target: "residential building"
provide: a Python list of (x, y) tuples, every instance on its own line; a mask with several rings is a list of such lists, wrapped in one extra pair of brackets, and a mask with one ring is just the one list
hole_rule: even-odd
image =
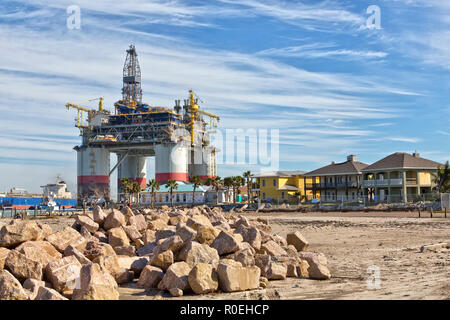
[(335, 202), (340, 201), (350, 202), (362, 200), (362, 170), (369, 165), (358, 161), (356, 155), (348, 155), (347, 161), (339, 163), (333, 161), (331, 164), (304, 174), (305, 179), (304, 184), (307, 191), (314, 195), (314, 197), (322, 202)]
[(369, 200), (387, 202), (407, 202), (412, 201), (421, 196), (432, 193), (432, 189), (434, 186), (432, 174), (436, 172), (439, 166), (443, 166), (440, 163), (420, 157), (419, 153), (410, 154), (397, 152), (386, 157), (376, 162), (362, 170), (364, 178), (363, 185), (364, 193)]
[[(305, 171), (274, 171), (258, 174), (254, 174), (253, 178), (257, 179), (259, 186), (259, 193), (262, 201), (271, 201), (279, 203), (288, 202), (302, 201), (308, 196), (312, 196), (312, 192), (305, 192), (304, 185), (304, 176)], [(298, 192), (299, 196), (296, 195)]]

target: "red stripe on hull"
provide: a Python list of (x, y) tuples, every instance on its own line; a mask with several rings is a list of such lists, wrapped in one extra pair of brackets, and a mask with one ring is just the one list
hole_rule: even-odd
[(89, 184), (93, 183), (104, 184), (109, 184), (110, 181), (109, 176), (78, 176), (78, 184)]
[(182, 181), (189, 181), (189, 178), (188, 173), (156, 173), (155, 178), (158, 182), (165, 182), (169, 180)]

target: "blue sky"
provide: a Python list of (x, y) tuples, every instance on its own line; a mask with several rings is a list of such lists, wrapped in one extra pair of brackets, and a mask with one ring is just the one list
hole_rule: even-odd
[[(280, 129), (280, 169), (309, 171), (335, 161), (344, 161), (347, 154), (356, 154), (362, 162), (371, 163), (393, 152), (420, 152), (422, 156), (442, 162), (450, 158), (450, 27), (450, 2), (437, 0), (379, 0), (361, 1), (339, 0), (313, 1), (231, 0), (207, 1), (145, 1), (31, 0), (15, 1), (3, 0), (0, 5), (0, 111), (0, 192), (15, 185), (36, 192), (59, 173), (67, 180), (73, 192), (76, 181), (76, 153), (71, 149), (80, 142), (77, 129), (73, 127), (74, 113), (64, 109), (65, 102), (76, 102), (103, 96), (108, 107), (120, 98), (121, 75), (126, 49), (131, 42), (136, 45), (143, 74), (144, 101), (152, 105), (173, 106), (173, 100), (183, 98), (192, 87), (212, 111), (221, 116), (220, 128), (263, 128)], [(81, 29), (69, 30), (66, 26), (68, 5), (78, 5), (81, 10)], [(366, 28), (367, 9), (372, 4), (381, 8), (381, 29)], [(240, 174), (243, 166), (219, 166), (219, 175)], [(149, 176), (153, 175), (153, 161), (149, 161)]]

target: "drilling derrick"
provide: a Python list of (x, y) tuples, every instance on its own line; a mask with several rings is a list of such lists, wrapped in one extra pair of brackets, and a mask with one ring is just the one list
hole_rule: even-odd
[[(188, 182), (191, 176), (198, 175), (203, 179), (216, 176), (215, 154), (219, 151), (211, 145), (208, 136), (208, 123), (202, 117), (210, 117), (209, 129), (215, 129), (219, 116), (201, 109), (193, 91), (189, 89), (189, 96), (184, 101), (184, 107), (180, 105), (181, 100), (176, 100), (173, 108), (158, 106), (150, 106), (142, 101), (141, 72), (135, 47), (131, 44), (126, 55), (123, 71), (122, 99), (114, 103), (115, 113), (111, 113), (103, 108), (103, 98), (100, 98), (98, 110), (89, 109), (69, 102), (66, 107), (77, 109), (76, 127), (80, 129), (83, 144), (75, 147), (78, 157), (78, 195), (79, 203), (86, 198), (100, 198), (109, 199), (110, 175), (117, 169), (118, 174), (118, 194), (122, 192), (121, 181), (124, 177), (136, 182), (143, 188), (147, 186), (147, 157), (155, 157), (155, 177), (162, 185), (168, 180)], [(110, 169), (109, 153), (117, 154), (117, 163)], [(181, 131), (183, 136), (178, 136)]]

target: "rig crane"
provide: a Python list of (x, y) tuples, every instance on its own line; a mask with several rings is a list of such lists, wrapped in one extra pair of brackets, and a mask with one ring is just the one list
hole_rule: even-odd
[(99, 100), (98, 111), (94, 109), (90, 109), (79, 105), (79, 104), (72, 103), (68, 103), (67, 102), (66, 107), (69, 111), (70, 108), (76, 109), (78, 112), (77, 116), (75, 119), (76, 123), (75, 126), (79, 128), (82, 127), (86, 127), (88, 126), (83, 123), (83, 113), (84, 111), (87, 115), (87, 119), (90, 120), (93, 115), (99, 112), (103, 112), (104, 113), (109, 114), (109, 112), (103, 109), (103, 102), (104, 98), (103, 97), (99, 97), (99, 98), (92, 99), (79, 103), (93, 102), (91, 101)]

